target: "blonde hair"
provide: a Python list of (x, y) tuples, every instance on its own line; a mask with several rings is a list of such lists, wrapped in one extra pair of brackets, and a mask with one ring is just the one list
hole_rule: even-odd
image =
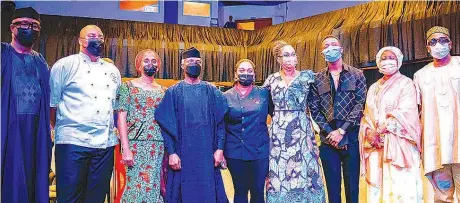
[(284, 47), (289, 45), (289, 46), (291, 45), (286, 42), (282, 40), (277, 40), (279, 41), (275, 41), (273, 45), (272, 51), (275, 57), (275, 58), (281, 55), (279, 54), (282, 53), (282, 50)]
[(135, 66), (137, 71), (139, 72), (140, 66), (142, 64), (142, 60), (145, 54), (148, 53), (152, 53), (157, 61), (158, 65), (158, 70), (161, 67), (162, 63), (159, 56), (154, 50), (150, 49), (146, 49), (141, 51), (136, 55), (135, 62)]

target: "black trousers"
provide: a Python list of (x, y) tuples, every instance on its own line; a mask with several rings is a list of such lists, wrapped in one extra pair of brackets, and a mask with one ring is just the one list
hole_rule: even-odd
[(73, 202), (92, 203), (103, 203), (110, 190), (110, 181), (114, 164), (114, 147), (102, 149), (89, 148), (68, 144), (57, 144), (55, 149), (56, 167), (56, 176), (57, 202), (64, 203)]
[(227, 165), (232, 177), (235, 192), (234, 197), (234, 203), (248, 203), (248, 191), (250, 191), (251, 197), (250, 203), (264, 203), (264, 188), (265, 180), (267, 176), (269, 169), (269, 162), (268, 158), (256, 160), (246, 161), (238, 159), (233, 159), (227, 158)]
[(320, 156), (324, 172), (328, 193), (329, 203), (342, 203), (341, 196), (341, 192), (342, 170), (343, 168), (343, 175), (346, 198), (346, 203), (358, 203), (359, 199), (360, 158), (358, 141), (347, 145), (347, 150), (343, 149), (344, 150), (337, 149), (327, 144), (323, 144), (319, 147), (320, 149)]

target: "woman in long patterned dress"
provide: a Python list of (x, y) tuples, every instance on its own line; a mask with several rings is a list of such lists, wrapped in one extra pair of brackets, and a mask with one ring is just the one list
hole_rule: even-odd
[(267, 202), (280, 203), (291, 203), (295, 202), (310, 203), (320, 203), (325, 202), (325, 192), (321, 173), (322, 169), (319, 163), (319, 153), (312, 128), (312, 124), (307, 113), (308, 109), (307, 102), (310, 89), (310, 84), (314, 82), (314, 74), (311, 70), (301, 71), (296, 71), (297, 57), (294, 48), (282, 40), (275, 43), (273, 51), (277, 61), (281, 67), (280, 71), (270, 75), (265, 81), (264, 86), (270, 89), (272, 98), (274, 105), (274, 113), (269, 131), (270, 135), (270, 146), (269, 169), (267, 188)]
[(361, 126), (359, 135), (360, 141), (361, 167), (361, 174), (366, 177), (367, 186), (366, 202), (400, 202), (423, 203), (423, 183), (421, 173), (421, 158), (420, 154), (421, 148), (421, 126), (418, 113), (416, 90), (411, 79), (401, 74), (399, 70), (402, 64), (403, 56), (402, 52), (396, 47), (384, 47), (377, 53), (376, 62), (380, 72), (385, 75), (369, 88), (364, 115), (361, 122)]
[(118, 126), (122, 149), (122, 160), (124, 164), (128, 166), (127, 175), (127, 183), (122, 198), (123, 203), (139, 202), (140, 203), (155, 203), (164, 202), (161, 192), (161, 178), (162, 162), (164, 155), (164, 145), (159, 126), (154, 117), (154, 112), (164, 95), (164, 88), (154, 81), (154, 75), (161, 64), (158, 54), (152, 50), (143, 50), (136, 56), (135, 63), (136, 68), (141, 75), (139, 78), (123, 83), (119, 89)]

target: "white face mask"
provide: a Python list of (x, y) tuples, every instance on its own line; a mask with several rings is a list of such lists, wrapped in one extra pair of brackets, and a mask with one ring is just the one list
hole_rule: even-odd
[(392, 60), (388, 59), (389, 60), (382, 60), (378, 63), (380, 63), (379, 70), (379, 72), (385, 75), (393, 75), (397, 70), (398, 72), (398, 67), (397, 62), (396, 60)]
[(448, 42), (447, 44), (442, 44), (438, 42), (435, 46), (430, 46), (430, 53), (434, 58), (438, 59), (442, 59), (448, 55), (450, 51)]

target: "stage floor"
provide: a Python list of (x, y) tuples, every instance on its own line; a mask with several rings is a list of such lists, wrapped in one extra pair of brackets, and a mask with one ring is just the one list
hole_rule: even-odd
[[(233, 203), (234, 190), (230, 172), (228, 171), (230, 170), (222, 170), (222, 175), (225, 187), (226, 192), (230, 203)], [(423, 177), (424, 183), (424, 203), (433, 203), (433, 192), (432, 187), (427, 178)], [(365, 199), (364, 194), (366, 190), (365, 185), (366, 184), (363, 179), (361, 179), (360, 184), (360, 203), (367, 203), (363, 200)], [(54, 147), (53, 149), (52, 170), (55, 171), (54, 168)], [(342, 202), (346, 203), (345, 202), (345, 196), (343, 188), (342, 190)], [(455, 203), (460, 203), (458, 200), (455, 200)]]
[[(229, 170), (222, 170), (222, 174), (227, 195), (230, 202), (233, 202), (233, 198), (234, 194), (233, 185), (231, 177)], [(421, 174), (424, 184), (424, 203), (432, 203), (434, 202), (433, 197), (433, 189), (430, 182), (429, 183), (428, 179)], [(367, 183), (364, 181), (363, 177), (360, 181), (360, 203), (367, 203), (365, 200), (366, 187), (365, 187)], [(345, 203), (345, 195), (343, 187), (343, 179), (342, 181), (342, 202)], [(316, 137), (317, 143), (321, 143), (320, 142), (318, 134)], [(454, 203), (460, 203), (458, 200), (454, 200)], [(412, 186), (407, 186), (410, 187)]]
[[(233, 202), (233, 197), (234, 193), (232, 179), (231, 180), (231, 175), (228, 170), (222, 170), (222, 174), (224, 182), (225, 188), (228, 198), (231, 203)], [(428, 180), (424, 177), (423, 176), (424, 184), (424, 203), (433, 203), (433, 192), (432, 187)], [(364, 201), (365, 197), (364, 194), (366, 190), (365, 183), (366, 185), (365, 180), (361, 179), (360, 184), (360, 203), (367, 203)], [(342, 202), (345, 203), (345, 198), (344, 189), (342, 189)], [(456, 203), (460, 203), (460, 202), (456, 201)]]

